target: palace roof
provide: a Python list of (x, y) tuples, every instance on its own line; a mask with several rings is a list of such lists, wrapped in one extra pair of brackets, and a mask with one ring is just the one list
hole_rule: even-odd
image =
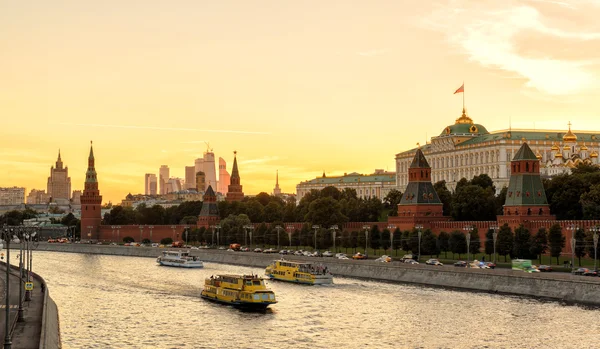
[(334, 177), (320, 177), (310, 180), (299, 183), (302, 184), (326, 184), (349, 183), (354, 183), (377, 182), (395, 182), (395, 172), (383, 174), (361, 175), (357, 173), (351, 173), (347, 175)]

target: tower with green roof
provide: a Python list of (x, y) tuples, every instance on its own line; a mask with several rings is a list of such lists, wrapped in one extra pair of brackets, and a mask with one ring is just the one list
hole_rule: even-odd
[(511, 161), (511, 175), (503, 209), (503, 216), (499, 216), (498, 219), (500, 224), (509, 223), (512, 227), (521, 224), (527, 221), (544, 220), (555, 220), (555, 216), (551, 215), (546, 195), (540, 175), (540, 161), (526, 142), (524, 142)]

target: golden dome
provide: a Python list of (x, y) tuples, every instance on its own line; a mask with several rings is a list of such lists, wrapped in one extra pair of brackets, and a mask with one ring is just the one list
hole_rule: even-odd
[(591, 158), (596, 158), (598, 157), (598, 153), (594, 151), (594, 153), (593, 151), (590, 155)]
[(577, 136), (573, 133), (572, 132), (570, 127), (571, 125), (569, 121), (569, 129), (567, 133), (563, 136), (563, 141), (568, 142), (576, 142), (577, 140)]
[(562, 158), (563, 157), (561, 153), (559, 152), (555, 154), (555, 158)]
[(559, 149), (558, 145), (555, 143), (554, 143), (551, 149), (553, 150), (551, 151), (558, 151)]
[(536, 152), (536, 154), (535, 154), (537, 159), (540, 160), (541, 160), (543, 156), (542, 155), (539, 151), (539, 148)]
[(563, 150), (570, 150), (571, 149), (570, 146), (566, 145), (563, 147)]
[(580, 148), (580, 150), (585, 151), (589, 150), (588, 149), (588, 148), (585, 144), (584, 142), (583, 144)]
[(473, 120), (466, 114), (466, 110), (467, 109), (463, 108), (462, 115), (457, 120), (456, 118), (455, 124), (473, 124)]

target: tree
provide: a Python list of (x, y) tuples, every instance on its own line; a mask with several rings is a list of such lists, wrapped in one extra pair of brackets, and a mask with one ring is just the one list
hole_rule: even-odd
[(437, 242), (437, 238), (433, 232), (429, 229), (426, 229), (423, 233), (422, 238), (421, 249), (422, 254), (427, 255), (438, 255), (440, 250), (439, 249)]
[(128, 243), (134, 242), (135, 241), (133, 237), (127, 236), (123, 238), (123, 242)]
[(443, 216), (449, 216), (452, 211), (452, 194), (447, 188), (445, 179), (437, 182), (433, 185), (434, 189), (438, 195), (443, 205)]
[(394, 230), (393, 236), (392, 247), (395, 251), (396, 249), (396, 254), (397, 256), (397, 251), (402, 245), (402, 233), (399, 227)]
[(486, 174), (479, 174), (481, 175), (474, 176), (472, 180), (470, 182), (471, 185), (475, 185), (479, 186), (484, 189), (488, 189), (489, 188), (493, 190), (495, 193), (495, 187), (493, 183), (493, 180)]
[(476, 185), (464, 185), (457, 188), (453, 197), (452, 206), (452, 216), (455, 220), (459, 220), (463, 221), (468, 220), (473, 221), (492, 220), (496, 220), (495, 209), (495, 198), (493, 189), (489, 188), (485, 189)]
[(145, 237), (142, 241), (143, 244), (148, 244), (152, 243), (150, 239), (146, 238)]
[(257, 200), (252, 200), (247, 203), (246, 207), (246, 211), (249, 218), (251, 222), (259, 223), (264, 221), (263, 216), (264, 206)]
[(450, 236), (451, 235), (446, 232), (442, 231), (438, 236), (438, 242), (439, 250), (445, 253), (445, 258), (447, 258), (447, 252), (452, 250), (450, 250), (449, 242)]
[(451, 233), (448, 241), (449, 249), (452, 253), (454, 259), (454, 254), (458, 254), (460, 259), (460, 255), (467, 252), (467, 248), (465, 235), (460, 231), (456, 230)]
[(593, 233), (592, 231), (588, 231), (586, 234), (585, 241), (585, 245), (588, 247), (587, 252), (590, 257), (594, 257), (595, 258), (597, 257), (594, 245), (593, 238)]
[(369, 236), (370, 241), (369, 245), (375, 252), (375, 254), (377, 254), (377, 250), (382, 247), (381, 246), (381, 233), (379, 229), (378, 225), (374, 224), (371, 228), (371, 230)]
[(481, 243), (477, 227), (474, 226), (472, 230), (469, 231), (470, 236), (469, 247), (469, 252), (474, 256), (480, 252), (481, 247)]
[(402, 233), (401, 246), (402, 250), (406, 252), (410, 250), (410, 231), (405, 231)]
[(508, 189), (505, 185), (501, 190), (499, 194), (495, 197), (496, 215), (503, 215), (503, 205), (505, 204), (507, 195)]
[(385, 208), (388, 209), (388, 216), (397, 216), (398, 212), (398, 204), (400, 203), (403, 193), (395, 189), (391, 189), (388, 193), (383, 200)]
[(514, 238), (513, 233), (511, 229), (508, 225), (509, 224), (505, 224), (500, 227), (497, 238), (497, 253), (504, 257), (506, 263), (506, 256), (512, 253), (513, 249)]
[(551, 257), (555, 257), (557, 261), (557, 266), (559, 263), (559, 258), (562, 250), (565, 246), (566, 240), (565, 236), (562, 233), (562, 227), (557, 223), (550, 228), (548, 236), (548, 242), (550, 250)]
[(543, 254), (547, 251), (548, 247), (548, 234), (545, 227), (541, 227), (538, 231), (531, 239), (530, 248), (530, 252), (532, 256), (537, 256), (539, 259), (541, 265), (541, 258)]
[(521, 224), (518, 228), (515, 229), (514, 234), (513, 253), (512, 251), (511, 257), (521, 259), (530, 259), (530, 247), (531, 235), (528, 229)]
[(494, 252), (494, 243), (493, 239), (494, 229), (488, 229), (486, 233), (486, 238), (485, 242), (484, 247), (485, 254), (488, 254), (490, 257)]
[(160, 244), (165, 245), (171, 245), (173, 241), (174, 240), (170, 237), (165, 237), (167, 238), (164, 238), (160, 240)]
[(273, 201), (270, 201), (264, 208), (263, 215), (265, 222), (272, 223), (272, 222), (281, 221), (283, 217), (283, 214), (281, 206), (277, 202)]
[(583, 219), (595, 219), (600, 216), (600, 184), (595, 185), (591, 186), (589, 191), (581, 195), (580, 202), (583, 212)]
[(325, 227), (328, 227), (334, 225), (342, 226), (343, 223), (347, 222), (348, 218), (341, 213), (341, 209), (338, 201), (331, 197), (324, 197), (314, 201), (310, 204), (308, 212), (305, 217), (305, 221)]
[(332, 198), (337, 201), (341, 198), (342, 194), (336, 187), (332, 186), (327, 186), (321, 190), (320, 197), (323, 198), (328, 197)]
[(575, 232), (576, 245), (575, 246), (575, 255), (578, 259), (579, 266), (581, 267), (581, 257), (583, 257), (586, 255), (585, 236), (586, 238), (584, 229), (578, 228)]
[(390, 230), (386, 228), (382, 230), (381, 234), (380, 243), (381, 247), (385, 250), (387, 250), (388, 247), (390, 247), (390, 255), (392, 248), (390, 238)]

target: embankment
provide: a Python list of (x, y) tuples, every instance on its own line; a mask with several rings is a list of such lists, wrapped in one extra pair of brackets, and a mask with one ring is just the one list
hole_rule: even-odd
[[(411, 265), (395, 262), (390, 264), (367, 261), (339, 260), (332, 258), (320, 258), (291, 256), (286, 259), (299, 261), (324, 262), (334, 275), (358, 278), (365, 278), (384, 281), (416, 284), (476, 291), (527, 296), (577, 303), (600, 306), (600, 278), (586, 277), (560, 273), (543, 273), (529, 274), (518, 271), (500, 269), (496, 270), (467, 269), (444, 266), (438, 267), (423, 265)], [(163, 249), (153, 248), (80, 244), (54, 244), (40, 243), (38, 250), (96, 254), (149, 257), (156, 258)], [(203, 261), (263, 268), (273, 260), (278, 259), (280, 255), (236, 252), (229, 252), (221, 250), (202, 249), (190, 251), (192, 255), (199, 256)]]

